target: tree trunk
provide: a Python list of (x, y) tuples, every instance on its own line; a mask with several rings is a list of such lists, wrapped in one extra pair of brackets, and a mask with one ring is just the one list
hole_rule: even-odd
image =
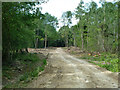
[(87, 39), (87, 51), (89, 47), (88, 46), (88, 39), (89, 35), (88, 37), (89, 29), (88, 27)]
[(65, 34), (66, 42), (65, 40), (66, 44), (65, 42), (66, 45), (64, 46), (68, 47), (68, 34), (66, 30), (64, 31), (66, 31)]
[(20, 53), (24, 54), (22, 53), (24, 53), (22, 49), (20, 49)]
[(17, 53), (20, 51), (17, 49), (16, 52)]
[(84, 47), (84, 43), (83, 36), (83, 32), (81, 32), (81, 36), (82, 44), (82, 50)]
[(74, 45), (76, 48), (76, 39), (74, 34)]
[(47, 34), (45, 32), (45, 48), (46, 50), (47, 42)]
[(28, 54), (28, 49), (26, 48), (25, 49), (25, 50)]
[[(105, 44), (104, 35), (103, 37), (103, 51), (107, 51), (105, 49)], [(104, 7), (104, 25), (106, 21), (105, 14), (105, 5)], [(103, 29), (102, 31), (104, 31)], [(105, 4), (105, 1), (104, 2)]]
[(75, 33), (72, 28), (73, 33), (74, 45), (76, 48), (76, 42)]
[(38, 46), (38, 38), (36, 38), (35, 46), (35, 50)]
[[(35, 49), (38, 48), (38, 37), (36, 39), (35, 45)], [(37, 30), (36, 29), (37, 35), (37, 37), (39, 35), (39, 31)]]
[(102, 39), (103, 43), (103, 48), (102, 49), (104, 53), (105, 50), (105, 46), (104, 35)]
[(98, 38), (97, 43), (99, 47), (100, 45), (100, 43), (99, 38), (100, 40), (99, 34), (99, 30), (98, 32)]
[(66, 45), (64, 46), (68, 47), (68, 36), (66, 36)]
[(36, 50), (37, 47), (37, 39), (36, 37), (35, 48)]

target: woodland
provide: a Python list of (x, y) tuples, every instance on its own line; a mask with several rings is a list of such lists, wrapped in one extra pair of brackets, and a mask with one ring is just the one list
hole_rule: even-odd
[[(59, 23), (58, 22), (57, 18), (54, 16), (52, 16), (48, 13), (42, 14), (41, 9), (42, 8), (35, 8), (35, 5), (40, 4), (45, 2), (46, 1), (43, 2), (36, 3), (32, 2), (25, 2), (27, 3), (21, 2), (16, 2), (2, 3), (2, 30), (3, 42), (2, 47), (3, 45), (3, 50), (2, 50), (4, 60), (3, 62), (9, 58), (10, 59), (14, 54), (18, 52), (22, 52), (22, 49), (25, 49), (27, 52), (27, 48), (36, 48), (57, 47), (62, 47), (66, 46), (67, 47), (72, 46), (79, 47), (84, 50), (104, 52), (117, 53), (118, 49), (118, 2), (114, 3), (110, 2), (102, 2), (101, 0), (100, 4), (103, 6), (99, 8), (95, 2), (91, 2), (88, 6), (89, 7), (84, 7), (84, 3), (82, 0), (77, 7), (76, 6), (75, 12), (68, 11), (64, 12), (61, 18), (63, 25), (57, 32), (56, 29), (57, 28)], [(76, 25), (69, 27), (72, 23), (71, 19), (74, 15), (79, 21)]]
[[(37, 49), (39, 48), (58, 47), (68, 47), (68, 48), (72, 46), (77, 47), (79, 47), (81, 51), (89, 52), (89, 56), (91, 55), (92, 57), (93, 52), (96, 52), (101, 54), (104, 53), (104, 61), (109, 53), (108, 59), (109, 57), (109, 60), (113, 61), (118, 64), (118, 53), (119, 49), (118, 44), (119, 37), (118, 30), (119, 26), (118, 19), (118, 3), (120, 2), (107, 2), (103, 0), (100, 1), (101, 7), (98, 7), (97, 3), (93, 1), (87, 4), (87, 8), (85, 5), (84, 7), (84, 2), (85, 1), (81, 0), (79, 4), (76, 8), (74, 12), (68, 11), (64, 12), (61, 17), (61, 19), (63, 26), (59, 27), (59, 20), (54, 16), (48, 13), (43, 14), (42, 12), (42, 8), (37, 8), (36, 5), (40, 5), (47, 2), (49, 1), (43, 0), (36, 3), (34, 2), (3, 2), (2, 5), (2, 60), (3, 66), (6, 66), (15, 61), (17, 57), (22, 58), (27, 58), (22, 55), (29, 57), (30, 56), (25, 54), (28, 53), (28, 48), (33, 48)], [(78, 20), (77, 24), (72, 26), (72, 18), (74, 17)], [(115, 69), (119, 66), (115, 64)], [(114, 69), (116, 70), (111, 70), (114, 71), (119, 71), (118, 70)], [(32, 57), (31, 55), (31, 59), (35, 59)], [(60, 29), (58, 31), (57, 28), (59, 28)], [(5, 74), (2, 75), (6, 75), (6, 72)]]

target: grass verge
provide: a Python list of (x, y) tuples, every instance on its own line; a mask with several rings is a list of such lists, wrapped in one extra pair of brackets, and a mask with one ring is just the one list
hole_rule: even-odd
[(116, 54), (104, 53), (102, 53), (98, 55), (96, 54), (92, 55), (90, 54), (86, 54), (79, 58), (84, 59), (86, 59), (91, 63), (95, 64), (101, 67), (105, 68), (110, 71), (115, 72), (119, 72), (118, 67), (118, 55)]
[(36, 77), (38, 77), (39, 73), (40, 72), (44, 70), (45, 69), (45, 65), (47, 65), (47, 63), (46, 59), (41, 57), (41, 59), (39, 58), (37, 54), (33, 54), (27, 53), (29, 54), (18, 54), (14, 55), (13, 60), (10, 64), (10, 62), (5, 64), (2, 69), (3, 69), (2, 72), (3, 81), (4, 85), (3, 88), (22, 88), (28, 85), (26, 84), (31, 81)]
[(74, 55), (81, 59), (84, 59), (91, 63), (92, 63), (99, 66), (103, 68), (105, 68), (110, 71), (115, 72), (119, 72), (120, 70), (120, 68), (118, 68), (119, 63), (118, 60), (119, 62), (118, 58), (118, 54), (113, 54), (106, 52), (102, 53), (96, 52), (89, 52), (91, 53), (87, 52), (88, 51), (83, 52), (77, 47), (78, 48), (72, 47), (71, 48), (67, 49), (69, 48), (63, 48), (65, 51), (72, 55)]

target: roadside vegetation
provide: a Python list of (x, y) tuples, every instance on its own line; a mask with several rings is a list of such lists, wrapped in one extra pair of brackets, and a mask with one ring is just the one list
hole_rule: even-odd
[[(19, 54), (15, 55), (12, 62), (8, 62), (4, 65), (3, 66), (3, 75), (2, 73), (3, 77), (2, 75), (3, 81), (3, 87), (6, 88), (22, 88), (28, 84), (26, 83), (28, 83), (34, 79), (34, 78), (39, 76), (39, 73), (45, 69), (45, 65), (47, 64), (46, 57), (47, 56), (42, 55), (38, 54), (24, 53), (26, 54)], [(39, 58), (40, 57), (41, 57), (41, 59)], [(40, 56), (38, 57), (38, 55)]]
[(74, 55), (81, 59), (86, 60), (89, 62), (99, 66), (113, 72), (119, 72), (119, 66), (118, 68), (119, 63), (118, 54), (113, 54), (105, 52), (99, 53), (101, 52), (92, 52), (84, 51), (80, 51), (80, 48), (72, 47), (68, 48), (63, 48), (67, 51), (65, 52), (68, 52), (72, 55)]
[[(60, 32), (61, 35), (65, 42), (65, 46), (69, 48), (67, 50), (71, 52), (69, 53), (75, 54), (79, 56), (84, 59), (88, 59), (89, 62), (96, 64), (113, 72), (119, 72), (118, 65), (119, 65), (118, 58), (119, 49), (118, 46), (119, 35), (118, 28), (118, 6), (120, 3), (120, 2), (108, 2), (104, 0), (100, 0), (100, 3), (101, 7), (98, 7), (97, 3), (93, 1), (89, 3), (85, 4), (84, 1), (85, 0), (81, 0), (78, 6), (76, 7), (75, 12), (72, 12), (68, 11), (64, 13), (63, 13), (62, 17), (63, 23), (64, 26), (60, 28), (59, 32)], [(75, 25), (71, 27), (69, 26), (72, 24), (71, 19), (74, 15), (78, 21), (79, 22)], [(72, 46), (77, 47), (72, 50), (73, 49), (69, 46)]]
[(28, 51), (28, 48), (35, 48), (33, 49), (40, 48), (45, 48), (49, 46), (55, 46), (58, 44), (53, 44), (57, 42), (57, 40), (59, 37), (57, 32), (56, 29), (58, 23), (57, 18), (48, 13), (42, 14), (41, 9), (40, 7), (35, 8), (35, 6), (43, 3), (47, 2), (47, 0), (43, 0), (36, 3), (32, 2), (3, 2), (2, 5), (2, 42), (3, 40), (2, 47), (2, 83), (4, 88), (16, 88), (23, 87), (29, 82), (40, 74), (38, 73), (42, 71), (45, 69), (45, 65), (47, 64), (46, 57), (48, 56), (45, 56), (39, 53), (33, 53), (33, 54)]
[[(108, 2), (104, 0), (100, 0), (100, 3), (101, 7), (98, 7), (97, 3), (93, 1), (84, 5), (84, 0), (80, 0), (80, 2), (76, 8), (74, 12), (69, 11), (65, 11), (61, 16), (62, 26), (57, 30), (58, 28), (59, 22), (57, 18), (49, 13), (42, 13), (41, 5), (42, 3), (46, 3), (50, 0), (41, 0), (38, 2), (3, 2), (2, 5), (2, 46), (0, 44), (0, 48), (2, 47), (2, 68), (3, 84), (4, 86), (4, 83), (6, 88), (15, 87), (22, 87), (26, 84), (24, 83), (30, 82), (33, 78), (38, 76), (40, 71), (43, 71), (47, 63), (46, 58), (40, 58), (44, 56), (43, 55), (36, 53), (29, 53), (29, 52), (28, 48), (32, 48), (36, 49), (39, 48), (43, 48), (52, 47), (67, 47), (70, 51), (70, 47), (73, 46), (77, 48), (79, 48), (78, 53), (77, 52), (76, 50), (70, 52), (73, 54), (77, 54), (76, 53), (80, 55), (81, 58), (90, 60), (88, 61), (95, 64), (96, 64), (113, 72), (119, 72), (118, 65), (118, 58), (117, 56), (119, 52), (118, 43), (119, 38), (118, 35), (118, 6), (119, 2), (116, 1), (112, 2)], [(72, 19), (75, 18), (78, 20), (77, 24), (72, 26)], [(36, 7), (36, 6), (40, 6), (41, 7)]]
[(83, 57), (80, 58), (83, 59), (88, 59), (88, 61), (101, 67), (105, 68), (110, 71), (115, 72), (119, 72), (118, 67), (118, 59), (119, 61), (118, 56), (117, 54), (105, 53), (91, 55), (89, 52), (88, 54), (83, 56)]

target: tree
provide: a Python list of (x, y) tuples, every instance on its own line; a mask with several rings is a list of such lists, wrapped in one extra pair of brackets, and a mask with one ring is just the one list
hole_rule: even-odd
[(85, 12), (84, 9), (84, 5), (83, 7), (84, 2), (81, 0), (78, 6), (77, 7), (75, 13), (76, 11), (76, 18), (79, 19), (79, 23), (78, 21), (79, 26), (78, 24), (81, 36), (82, 50), (84, 47), (84, 42), (83, 35), (83, 31), (82, 27), (84, 24), (83, 19), (84, 21), (84, 16), (83, 16)]
[(49, 30), (49, 26), (55, 27), (56, 28), (58, 24), (58, 21), (56, 17), (49, 15), (51, 14), (45, 13), (45, 18), (44, 22), (45, 28), (44, 33), (45, 31), (45, 48), (46, 50), (47, 43), (47, 39), (49, 32), (48, 34)]
[[(2, 29), (3, 41), (5, 41), (1, 44), (3, 44), (3, 59), (6, 60), (12, 60), (12, 58), (13, 54), (14, 54), (19, 51), (21, 51), (25, 48), (27, 52), (27, 48), (30, 47), (31, 47), (32, 42), (34, 38), (34, 23), (31, 22), (34, 20), (34, 19), (39, 17), (39, 16), (37, 11), (38, 10), (33, 7), (38, 3), (26, 2), (9, 2), (11, 3), (4, 2), (2, 5), (2, 17), (3, 15), (2, 20), (2, 27), (3, 31)], [(31, 10), (36, 11), (32, 13), (30, 12)]]
[(68, 40), (69, 42), (68, 37), (68, 32), (69, 34), (68, 28), (70, 28), (70, 24), (72, 23), (72, 15), (73, 15), (71, 11), (66, 11), (68, 12), (64, 12), (62, 15), (62, 21), (64, 25), (64, 29), (66, 37), (65, 40), (66, 38), (66, 45), (64, 46), (68, 47), (69, 43)]
[[(94, 2), (93, 1), (88, 4), (87, 3), (88, 7), (85, 8), (83, 5), (84, 2), (81, 0), (79, 5), (77, 7), (75, 12), (76, 18), (77, 19), (79, 20), (78, 24), (77, 24), (79, 31), (78, 30), (80, 36), (76, 37), (76, 42), (78, 47), (79, 45), (82, 49), (86, 50), (84, 49), (91, 51), (108, 52), (112, 52), (117, 50), (117, 43), (118, 41), (116, 40), (117, 36), (117, 18), (118, 14), (117, 13), (117, 9), (118, 5), (115, 3), (107, 2), (104, 0), (105, 1), (101, 1), (102, 6), (101, 7), (97, 7), (97, 4)], [(97, 46), (95, 49), (96, 44)], [(79, 44), (80, 43), (82, 44)], [(113, 48), (115, 49), (112, 49)]]

